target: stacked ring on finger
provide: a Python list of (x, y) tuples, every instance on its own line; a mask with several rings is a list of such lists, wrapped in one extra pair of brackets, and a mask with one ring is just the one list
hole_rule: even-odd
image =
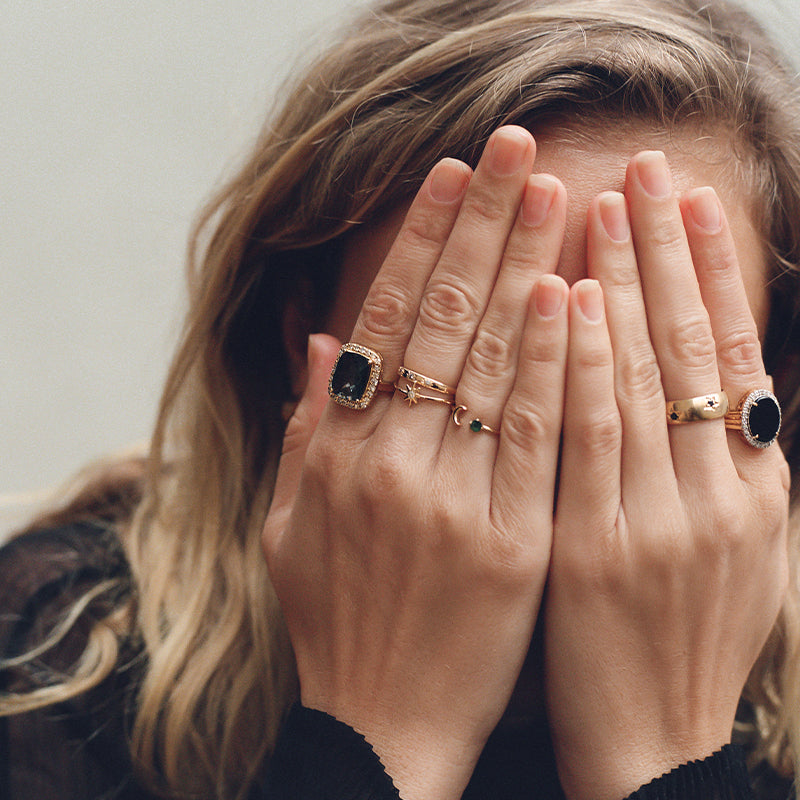
[(349, 408), (360, 410), (367, 408), (378, 391), (394, 392), (395, 388), (393, 383), (381, 379), (383, 364), (383, 359), (377, 352), (356, 343), (350, 342), (341, 346), (330, 376), (328, 388), (329, 396), (337, 403)]
[(729, 401), (725, 391), (721, 391), (682, 400), (669, 401), (666, 405), (667, 420), (668, 424), (683, 424), (691, 422), (711, 420), (723, 418), (729, 409)]
[(417, 385), (446, 395), (455, 395), (455, 389), (440, 381), (431, 378), (411, 370), (404, 366), (398, 368), (398, 377), (406, 379), (411, 384)]
[[(483, 422), (478, 417), (471, 419), (468, 425), (469, 430), (476, 433), (480, 432), (484, 432), (496, 435), (499, 435), (499, 430), (493, 428)], [(457, 427), (462, 427), (461, 415), (469, 410), (466, 405), (460, 404), (454, 407), (451, 417)]]
[[(452, 407), (454, 403), (455, 390), (444, 383), (408, 369), (404, 365), (398, 368), (399, 379), (394, 383), (394, 388), (402, 394), (411, 406), (423, 399), (445, 404)], [(430, 391), (421, 391), (425, 389)]]
[(736, 409), (728, 412), (725, 416), (725, 428), (737, 430), (752, 447), (763, 449), (769, 447), (777, 438), (781, 425), (781, 410), (779, 402), (772, 392), (762, 389), (756, 389), (745, 394), (741, 399)]

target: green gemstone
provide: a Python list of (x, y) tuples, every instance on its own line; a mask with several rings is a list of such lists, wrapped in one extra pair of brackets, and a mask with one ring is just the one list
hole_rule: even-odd
[(479, 432), (482, 430), (483, 426), (479, 419), (475, 419), (470, 422), (470, 430), (473, 432)]

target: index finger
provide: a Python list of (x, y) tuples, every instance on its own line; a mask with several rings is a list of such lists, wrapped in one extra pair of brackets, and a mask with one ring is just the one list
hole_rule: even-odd
[[(418, 314), (420, 298), (452, 229), (472, 173), (467, 165), (455, 159), (446, 158), (436, 164), (421, 186), (387, 255), (368, 291), (351, 335), (351, 341), (375, 351), (384, 359), (382, 381), (393, 381)], [(369, 411), (383, 402), (377, 395), (369, 408), (359, 415), (360, 425), (353, 419), (348, 428), (355, 432), (369, 419), (374, 426), (378, 419)], [(332, 408), (329, 413), (339, 413), (341, 409)]]

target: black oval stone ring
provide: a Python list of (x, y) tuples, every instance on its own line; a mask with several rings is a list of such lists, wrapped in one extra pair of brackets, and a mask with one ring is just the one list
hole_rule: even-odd
[(342, 345), (331, 373), (328, 388), (328, 394), (335, 402), (346, 407), (359, 410), (367, 408), (378, 391), (395, 392), (394, 383), (381, 380), (383, 359), (377, 352), (358, 344), (350, 342)]
[(772, 392), (762, 389), (756, 389), (743, 396), (736, 409), (728, 412), (725, 416), (725, 427), (740, 432), (746, 441), (753, 447), (762, 449), (770, 446), (777, 438), (781, 425), (781, 410), (778, 400)]

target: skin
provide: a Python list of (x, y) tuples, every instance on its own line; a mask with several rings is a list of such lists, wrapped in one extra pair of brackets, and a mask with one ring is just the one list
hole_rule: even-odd
[[(366, 735), (404, 798), (460, 798), (488, 736), (500, 719), (518, 681), (541, 608), (544, 636), (541, 678), (562, 786), (569, 798), (617, 799), (682, 762), (707, 756), (728, 741), (742, 685), (777, 616), (787, 579), (788, 470), (777, 446), (757, 452), (718, 421), (667, 427), (664, 402), (726, 388), (734, 402), (749, 389), (767, 385), (751, 305), (763, 325), (765, 261), (741, 192), (716, 163), (725, 162), (707, 139), (688, 156), (691, 132), (659, 137), (641, 128), (591, 145), (565, 147), (565, 136), (542, 137), (538, 148), (526, 130), (509, 126), (494, 133), (475, 172), (451, 158), (437, 164), (411, 205), (352, 239), (329, 334), (310, 339), (306, 391), (289, 426), (264, 539), (265, 553), (295, 649), (303, 703), (332, 714)], [(382, 393), (361, 413), (327, 402), (326, 384), (340, 339), (351, 339), (382, 353), (387, 378), (402, 364), (457, 387), (456, 398), (502, 434), (473, 433), (452, 423), (446, 405), (422, 402), (415, 407)]]

